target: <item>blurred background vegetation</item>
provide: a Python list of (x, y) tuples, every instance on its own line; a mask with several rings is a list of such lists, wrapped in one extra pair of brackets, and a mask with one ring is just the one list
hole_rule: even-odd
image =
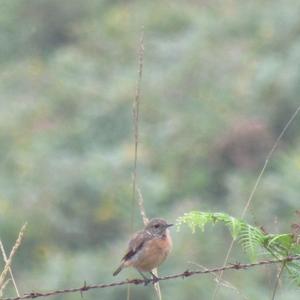
[[(223, 211), (239, 217), (267, 154), (283, 127), (299, 104), (300, 84), (300, 2), (296, 0), (157, 1), (67, 0), (0, 0), (0, 11), (0, 234), (8, 253), (15, 240), (19, 229), (26, 220), (29, 224), (25, 238), (12, 267), (21, 292), (71, 287), (88, 283), (109, 282), (113, 280), (112, 272), (118, 264), (130, 234), (130, 222), (134, 147), (133, 141), (132, 105), (137, 77), (137, 51), (141, 25), (145, 26), (145, 55), (140, 112), (140, 137), (138, 171), (138, 182), (144, 197), (148, 217), (161, 216), (172, 222), (186, 211), (195, 210)], [(271, 232), (288, 232), (296, 218), (294, 212), (299, 207), (300, 165), (299, 117), (288, 130), (267, 169), (247, 217), (249, 222), (262, 226)], [(187, 230), (173, 231), (174, 252), (160, 270), (163, 275), (195, 267), (190, 262), (211, 266), (221, 265), (231, 239), (229, 234), (217, 226), (210, 235), (192, 234)], [(238, 273), (229, 273), (224, 277), (231, 282), (249, 299), (269, 299), (274, 282), (275, 267)], [(210, 276), (161, 283), (163, 299), (210, 299), (215, 284)], [(126, 299), (126, 287), (86, 292), (84, 299)], [(277, 294), (277, 299), (296, 300), (300, 291), (286, 283)], [(132, 287), (132, 299), (156, 299), (153, 288)], [(217, 299), (242, 299), (234, 290), (222, 288)], [(138, 276), (134, 271), (127, 270), (120, 273), (120, 279)], [(232, 254), (231, 261), (247, 259), (238, 251)], [(134, 230), (143, 225), (136, 209)], [(80, 295), (61, 295), (58, 299), (80, 299)], [(8, 288), (6, 297), (14, 294), (13, 288)]]

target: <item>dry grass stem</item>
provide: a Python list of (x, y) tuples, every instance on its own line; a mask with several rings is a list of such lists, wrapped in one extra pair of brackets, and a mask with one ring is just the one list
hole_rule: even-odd
[[(131, 213), (131, 217), (130, 226), (131, 232), (133, 231), (134, 223), (135, 210), (136, 194), (137, 170), (138, 152), (139, 130), (139, 111), (140, 95), (142, 76), (143, 71), (144, 49), (144, 27), (142, 27), (140, 38), (139, 47), (138, 60), (139, 58), (138, 73), (138, 77), (137, 81), (136, 86), (135, 96), (133, 104), (133, 111), (134, 133), (134, 166), (133, 175), (132, 192)], [(130, 286), (128, 286), (127, 293), (127, 300), (130, 300), (131, 296), (130, 291)]]
[(131, 231), (133, 230), (134, 212), (135, 208), (136, 196), (137, 172), (138, 153), (139, 133), (139, 113), (141, 84), (143, 71), (144, 51), (144, 28), (142, 28), (141, 33), (139, 45), (139, 52), (138, 57), (139, 61), (138, 70), (138, 77), (137, 81), (136, 86), (135, 96), (133, 104), (133, 111), (134, 133), (134, 161), (133, 174), (132, 195), (132, 200), (131, 223)]
[(0, 290), (0, 296), (2, 299), (3, 293), (3, 292), (8, 284), (11, 280), (12, 279), (7, 279), (9, 280), (6, 280)]
[(147, 225), (149, 221), (149, 219), (147, 218), (144, 206), (144, 202), (143, 197), (139, 188), (137, 187), (136, 191), (138, 195), (138, 203), (140, 211), (140, 213), (142, 217), (144, 225)]
[[(147, 225), (149, 221), (149, 220), (146, 215), (144, 204), (144, 200), (141, 192), (139, 188), (137, 186), (136, 191), (138, 195), (138, 202), (140, 213), (142, 217), (144, 225)], [(159, 300), (162, 300), (162, 297), (159, 282), (156, 282), (154, 285), (154, 287), (155, 289)], [(154, 275), (158, 277), (158, 271), (156, 267), (153, 271)]]
[[(11, 267), (9, 267), (9, 271), (11, 279), (13, 283), (14, 287), (16, 291), (17, 296), (20, 296), (20, 294), (14, 278)], [(4, 262), (6, 265), (8, 260), (7, 257), (6, 253), (4, 247), (4, 246), (1, 240), (0, 241), (0, 249), (2, 253)], [(6, 285), (5, 283), (4, 286)], [(5, 286), (3, 289), (4, 290)]]
[(24, 233), (26, 229), (27, 225), (27, 223), (25, 223), (22, 227), (20, 231), (17, 239), (13, 247), (7, 260), (5, 264), (5, 266), (0, 276), (0, 291), (2, 291), (3, 290), (4, 282), (9, 271), (10, 267), (12, 263), (12, 260), (17, 251), (21, 244), (23, 239)]
[(283, 261), (281, 265), (276, 276), (276, 280), (272, 294), (272, 296), (271, 300), (274, 300), (280, 283), (280, 279), (282, 275), (284, 269), (286, 265), (286, 261)]

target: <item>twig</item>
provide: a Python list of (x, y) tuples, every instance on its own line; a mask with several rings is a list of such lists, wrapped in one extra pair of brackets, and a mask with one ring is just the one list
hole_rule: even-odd
[[(14, 287), (16, 291), (17, 296), (20, 296), (20, 294), (17, 286), (12, 272), (11, 267), (9, 267), (9, 271), (11, 279), (13, 283)], [(4, 247), (4, 246), (0, 238), (0, 249), (2, 253), (4, 262), (5, 262), (6, 265), (8, 260)], [(5, 283), (1, 289), (2, 291), (5, 287)]]
[(264, 165), (259, 174), (250, 195), (248, 200), (242, 212), (241, 217), (243, 219), (252, 201), (254, 195), (260, 182), (262, 177), (269, 162), (269, 161), (273, 155), (273, 154), (277, 148), (282, 138), (286, 131), (294, 120), (298, 114), (300, 110), (300, 106), (297, 107), (297, 108), (286, 124), (277, 138), (273, 146), (267, 156)]
[[(251, 204), (255, 193), (257, 189), (263, 175), (269, 162), (269, 161), (273, 155), (279, 144), (279, 143), (287, 130), (298, 114), (300, 110), (300, 104), (285, 125), (284, 127), (277, 138), (267, 156), (263, 166), (258, 176), (252, 189), (249, 197), (247, 201), (241, 214), (240, 218), (243, 219), (247, 212), (247, 211)], [(223, 265), (226, 265), (230, 256), (233, 246), (235, 242), (236, 241), (232, 240), (229, 247), (228, 251), (227, 251)], [(220, 286), (218, 282), (217, 283), (213, 293), (212, 300), (215, 300), (218, 291)], [(223, 271), (219, 275), (219, 280), (221, 280), (223, 275)]]
[(0, 291), (2, 290), (3, 284), (8, 273), (12, 262), (13, 257), (18, 249), (22, 242), (23, 236), (27, 226), (27, 223), (25, 223), (22, 227), (20, 231), (17, 239), (15, 243), (5, 264), (5, 266), (0, 276)]
[[(300, 260), (300, 254), (295, 256), (288, 256), (280, 259), (266, 260), (258, 261), (260, 262), (242, 264), (238, 263), (230, 264), (225, 266), (203, 270), (189, 271), (189, 270), (176, 274), (158, 278), (157, 281), (164, 281), (179, 278), (183, 279), (189, 277), (196, 275), (201, 275), (223, 271), (233, 270), (236, 271), (245, 270), (253, 267), (274, 264), (293, 261)], [(50, 291), (46, 292), (32, 292), (25, 294), (21, 297), (9, 298), (4, 298), (1, 300), (17, 300), (30, 299), (42, 297), (47, 297), (62, 294), (79, 292), (82, 293), (92, 289), (100, 289), (126, 285), (144, 285), (146, 280), (138, 279), (127, 280), (118, 282), (104, 284), (86, 285), (86, 283), (81, 287), (59, 290)]]
[(277, 292), (280, 280), (282, 274), (285, 266), (286, 265), (286, 261), (283, 261), (281, 264), (280, 268), (276, 276), (276, 280), (273, 291), (271, 300), (274, 300), (275, 298), (276, 292)]

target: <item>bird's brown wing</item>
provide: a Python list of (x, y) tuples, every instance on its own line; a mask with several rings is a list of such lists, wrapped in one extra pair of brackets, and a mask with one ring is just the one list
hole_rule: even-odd
[(123, 256), (122, 261), (126, 261), (133, 257), (143, 246), (147, 240), (148, 241), (151, 238), (150, 235), (143, 231), (139, 231), (133, 236), (129, 243), (129, 245), (125, 255)]

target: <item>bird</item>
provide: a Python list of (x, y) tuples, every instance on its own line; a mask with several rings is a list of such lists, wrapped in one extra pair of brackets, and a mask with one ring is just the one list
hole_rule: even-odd
[(158, 280), (157, 276), (151, 271), (160, 265), (166, 259), (172, 248), (172, 240), (170, 235), (169, 228), (174, 224), (168, 224), (163, 218), (152, 218), (146, 225), (144, 229), (135, 233), (129, 242), (127, 250), (121, 261), (121, 263), (112, 275), (115, 276), (119, 274), (124, 268), (131, 267), (135, 268), (140, 273), (144, 280), (146, 285), (152, 280), (145, 276), (144, 272), (149, 272), (151, 275), (154, 283)]

